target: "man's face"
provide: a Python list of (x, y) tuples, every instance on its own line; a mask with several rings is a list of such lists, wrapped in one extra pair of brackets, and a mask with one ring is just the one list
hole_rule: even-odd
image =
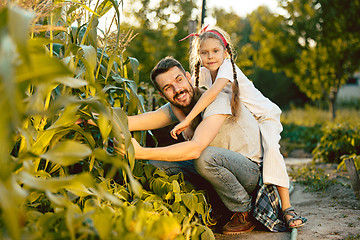
[(192, 101), (194, 94), (194, 90), (190, 82), (191, 77), (189, 73), (184, 74), (178, 67), (173, 67), (166, 72), (161, 74), (156, 77), (156, 81), (158, 85), (161, 92), (160, 94), (167, 100), (172, 104), (177, 107), (182, 108), (188, 107)]

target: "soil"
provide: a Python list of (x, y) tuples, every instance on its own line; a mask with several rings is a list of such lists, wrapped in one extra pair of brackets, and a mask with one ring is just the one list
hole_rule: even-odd
[[(319, 239), (348, 239), (360, 239), (360, 200), (357, 200), (353, 191), (346, 171), (336, 171), (336, 165), (330, 164), (318, 164), (317, 167), (321, 167), (329, 175), (330, 179), (335, 179), (338, 183), (331, 186), (322, 192), (313, 192), (307, 191), (303, 185), (291, 181), (294, 188), (290, 196), (292, 205), (300, 215), (308, 219), (307, 223), (302, 227), (297, 230), (297, 233), (286, 232), (274, 233), (258, 228), (251, 232), (238, 235), (229, 236), (216, 233), (215, 236), (217, 240), (251, 239), (262, 240), (302, 239), (304, 240)], [(296, 168), (312, 162), (311, 158), (285, 158), (289, 173)]]

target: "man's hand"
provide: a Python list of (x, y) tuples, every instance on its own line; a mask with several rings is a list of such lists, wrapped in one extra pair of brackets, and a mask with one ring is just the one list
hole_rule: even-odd
[[(115, 138), (113, 139), (114, 143), (114, 148), (116, 152), (123, 156), (126, 154), (125, 144), (118, 141)], [(135, 138), (132, 138), (131, 141), (133, 145), (135, 153), (135, 159), (139, 159), (141, 154), (142, 153), (144, 148), (137, 142)]]
[(131, 141), (133, 145), (135, 154), (135, 159), (144, 159), (141, 156), (142, 151), (143, 153), (144, 148), (137, 142), (135, 138), (132, 138)]

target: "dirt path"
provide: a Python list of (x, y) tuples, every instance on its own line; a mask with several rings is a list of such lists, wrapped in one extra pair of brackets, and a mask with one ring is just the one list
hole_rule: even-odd
[[(356, 239), (360, 239), (360, 200), (356, 200), (353, 190), (349, 187), (351, 183), (346, 178), (346, 174), (341, 176), (335, 176), (343, 185), (337, 184), (330, 187), (324, 192), (306, 192), (305, 187), (299, 184), (293, 183), (295, 187), (291, 195), (291, 201), (297, 212), (308, 219), (307, 224), (298, 230), (297, 239), (302, 240), (322, 239), (326, 240), (331, 239), (345, 239), (349, 240)], [(253, 239), (260, 240), (280, 240), (291, 239), (291, 232), (275, 233), (268, 232), (261, 230), (256, 230), (252, 232), (233, 236), (227, 236), (220, 234), (214, 234), (217, 240)], [(300, 164), (303, 165), (307, 160), (295, 160), (292, 162), (288, 159), (287, 163), (288, 167)], [(330, 174), (334, 174), (333, 167), (326, 166), (327, 170)]]

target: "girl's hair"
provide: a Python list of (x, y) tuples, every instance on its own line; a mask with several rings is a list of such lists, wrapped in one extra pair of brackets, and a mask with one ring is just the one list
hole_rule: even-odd
[[(218, 27), (214, 27), (210, 29), (207, 29), (199, 34), (198, 37), (194, 37), (191, 45), (189, 61), (190, 61), (190, 68), (193, 75), (195, 79), (195, 87), (199, 87), (199, 78), (201, 62), (200, 55), (199, 53), (200, 49), (201, 42), (209, 38), (218, 39), (222, 45), (229, 55), (231, 61), (233, 72), (233, 80), (234, 78), (232, 89), (231, 111), (233, 116), (238, 117), (239, 99), (240, 94), (235, 65), (235, 61), (236, 57), (234, 48), (230, 42), (230, 37), (225, 31)], [(223, 40), (219, 35), (213, 32), (213, 31), (217, 32), (223, 37), (227, 44)]]

